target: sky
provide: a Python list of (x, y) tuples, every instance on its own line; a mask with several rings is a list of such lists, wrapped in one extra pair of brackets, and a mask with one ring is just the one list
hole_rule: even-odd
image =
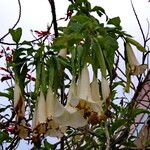
[[(22, 8), (21, 19), (18, 25), (18, 27), (22, 27), (23, 29), (23, 39), (24, 39), (28, 40), (33, 38), (31, 34), (30, 30), (45, 30), (47, 29), (47, 25), (51, 24), (51, 13), (50, 6), (48, 2), (48, 0), (20, 0), (21, 2)], [(130, 0), (90, 0), (90, 1), (94, 7), (94, 5), (102, 6), (105, 10), (107, 14), (110, 18), (119, 16), (121, 19), (121, 24), (123, 28), (123, 30), (133, 36), (136, 40), (142, 44), (143, 43), (142, 36), (131, 6)], [(0, 0), (0, 37), (1, 37), (8, 32), (8, 29), (12, 27), (16, 21), (18, 17), (18, 5), (17, 0)], [(148, 24), (147, 23), (147, 18), (150, 22), (150, 3), (146, 0), (133, 0), (133, 3), (138, 16), (142, 26), (145, 34), (147, 33), (147, 28)], [(57, 19), (61, 18), (66, 16), (66, 10), (69, 4), (68, 0), (55, 0), (56, 6)], [(67, 24), (67, 22), (61, 21), (59, 21), (58, 24), (63, 26)], [(10, 38), (6, 38), (6, 42), (9, 42)], [(25, 150), (27, 149), (23, 147), (20, 149)], [(0, 84), (0, 88), (1, 90), (1, 86)], [(0, 64), (1, 66), (1, 61)]]
[[(50, 6), (48, 2), (48, 0), (21, 0), (22, 8), (22, 14), (20, 22), (21, 23), (17, 24), (23, 28), (23, 37), (27, 39), (32, 38), (30, 30), (46, 30), (47, 26), (47, 25), (51, 23), (51, 13)], [(131, 6), (130, 0), (90, 0), (90, 1), (93, 5), (98, 5), (103, 7), (110, 18), (113, 17), (119, 16), (121, 18), (123, 29), (140, 41), (142, 40), (141, 37), (140, 31)], [(17, 0), (0, 0), (0, 21), (1, 19), (0, 28), (0, 37), (5, 34), (8, 30), (8, 29), (12, 27), (16, 21), (18, 16), (18, 5)], [(133, 0), (133, 2), (141, 23), (144, 29), (144, 30), (146, 34), (147, 28), (147, 19), (150, 19), (149, 17), (150, 7), (150, 3), (146, 0)], [(69, 3), (68, 0), (55, 0), (56, 6), (57, 15), (57, 19), (62, 18), (60, 17), (65, 17), (67, 8)], [(64, 21), (59, 21), (59, 25), (65, 25)]]

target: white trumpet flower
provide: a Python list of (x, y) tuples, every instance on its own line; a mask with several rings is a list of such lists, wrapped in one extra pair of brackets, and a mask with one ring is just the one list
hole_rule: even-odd
[(101, 82), (102, 95), (103, 101), (105, 101), (109, 98), (110, 94), (110, 90), (108, 80), (107, 82), (107, 78), (106, 80), (103, 76)]
[[(84, 118), (88, 119), (89, 124), (90, 123), (94, 123), (98, 121), (99, 120), (98, 118), (98, 114), (100, 114), (101, 106), (100, 102), (99, 104), (95, 99), (95, 101), (93, 100), (91, 91), (89, 75), (87, 67), (84, 67), (82, 71), (81, 70), (81, 75), (79, 77), (78, 82), (77, 93), (77, 97), (70, 100), (70, 104), (71, 106), (84, 111)], [(99, 95), (97, 99), (101, 98), (99, 97)]]
[(92, 99), (98, 104), (100, 109), (98, 111), (100, 115), (103, 111), (102, 106), (102, 102), (99, 90), (99, 85), (96, 77), (94, 75), (93, 80), (91, 84), (91, 87)]
[(39, 99), (38, 97), (37, 108), (35, 110), (33, 117), (33, 124), (32, 122), (33, 130), (35, 130), (40, 134), (44, 134), (46, 131), (46, 104), (44, 95), (42, 91), (40, 93)]
[(56, 137), (61, 138), (64, 134), (65, 133), (67, 128), (63, 126), (58, 123), (55, 117), (57, 116), (61, 116), (63, 112), (63, 108), (59, 105), (59, 101), (57, 104), (57, 100), (56, 97), (53, 92), (51, 87), (49, 87), (48, 90), (46, 98), (46, 108), (47, 124), (47, 130), (46, 135), (48, 135), (52, 137)]
[(22, 95), (21, 90), (19, 84), (16, 83), (14, 89), (14, 108), (17, 115), (17, 121), (20, 117), (22, 119), (24, 117), (25, 113), (25, 104), (24, 97)]
[[(50, 117), (56, 121), (59, 125), (60, 129), (62, 129), (61, 132), (62, 134), (62, 130), (63, 132), (65, 128), (64, 127), (70, 126), (75, 128), (83, 126), (85, 126), (85, 122), (86, 123), (84, 118), (83, 117), (81, 113), (77, 112), (77, 111), (72, 109), (72, 110), (68, 108), (70, 107), (65, 107), (61, 104), (60, 103), (55, 97), (51, 89), (50, 88), (47, 96), (47, 100), (45, 101), (50, 101), (47, 104), (47, 109), (49, 109), (49, 111), (47, 111), (47, 117), (50, 118)], [(83, 121), (81, 119), (82, 117)], [(48, 107), (49, 106), (51, 107)]]
[(131, 70), (130, 71), (131, 74), (134, 75), (139, 75), (143, 73), (144, 73), (147, 68), (147, 65), (145, 64), (140, 64), (137, 59), (130, 44), (128, 43), (126, 43), (126, 51), (128, 60), (130, 67)]

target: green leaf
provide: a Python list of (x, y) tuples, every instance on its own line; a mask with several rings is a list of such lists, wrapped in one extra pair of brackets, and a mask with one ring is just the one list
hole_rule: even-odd
[(12, 97), (8, 94), (3, 92), (0, 92), (0, 95), (1, 97), (5, 97), (9, 99)]
[(98, 6), (96, 6), (90, 11), (96, 11), (97, 13), (100, 17), (104, 14), (106, 15), (106, 19), (107, 21), (108, 17), (105, 12), (105, 11), (102, 7)]
[(103, 41), (104, 49), (104, 53), (107, 66), (107, 70), (108, 69), (111, 76), (112, 72), (112, 71), (114, 63), (114, 58), (115, 52), (118, 48), (118, 43), (116, 39), (110, 36), (105, 36), (102, 41)]
[(139, 108), (135, 108), (132, 112), (131, 117), (132, 115), (133, 120), (137, 115), (142, 114), (150, 114), (150, 111), (145, 109)]
[(52, 144), (48, 143), (46, 139), (44, 141), (44, 150), (50, 150), (54, 148), (54, 146)]
[(127, 121), (126, 119), (120, 119), (116, 120), (116, 121), (112, 123), (111, 132), (113, 133), (119, 128), (124, 125)]
[(93, 43), (92, 48), (95, 52), (97, 57), (98, 63), (99, 61), (99, 64), (102, 74), (103, 77), (106, 77), (106, 66), (103, 52), (102, 51), (101, 47), (99, 43), (95, 37), (95, 41), (94, 39), (95, 43)]
[(121, 30), (122, 28), (120, 25), (121, 21), (119, 17), (115, 17), (111, 19), (108, 21), (108, 24), (112, 24), (113, 25), (119, 29)]
[(140, 43), (135, 40), (131, 38), (127, 37), (126, 40), (128, 42), (135, 46), (136, 46), (137, 49), (142, 52), (146, 52), (146, 50)]
[(8, 140), (9, 138), (9, 134), (8, 133), (4, 131), (0, 131), (0, 144), (4, 143), (3, 142)]
[(22, 35), (22, 29), (21, 28), (17, 28), (16, 30), (12, 29), (9, 29), (9, 31), (11, 35), (14, 42), (19, 43), (20, 40)]

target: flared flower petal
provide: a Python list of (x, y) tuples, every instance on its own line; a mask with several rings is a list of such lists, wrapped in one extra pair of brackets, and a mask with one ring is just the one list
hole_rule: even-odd
[(126, 51), (128, 60), (130, 67), (130, 73), (133, 75), (139, 75), (143, 73), (144, 73), (147, 68), (147, 65), (145, 64), (140, 64), (137, 59), (130, 44), (128, 43), (126, 43)]
[(69, 126), (75, 128), (83, 127), (83, 126), (87, 125), (87, 121), (84, 117), (84, 111), (82, 110), (76, 110), (75, 107), (73, 112), (72, 109), (72, 108), (67, 107), (63, 114), (59, 117), (56, 118), (56, 119), (59, 124), (63, 124), (63, 126)]
[(64, 111), (64, 107), (57, 101), (56, 97), (53, 92), (51, 87), (49, 87), (48, 90), (46, 98), (46, 108), (47, 124), (47, 130), (45, 135), (48, 135), (52, 137), (56, 137), (61, 138), (64, 134), (65, 133), (67, 128), (58, 123), (58, 121), (56, 121), (56, 117), (58, 117), (62, 115)]
[(24, 97), (22, 95), (21, 90), (19, 86), (20, 85), (16, 83), (14, 89), (14, 108), (17, 115), (17, 119), (22, 118), (24, 117), (25, 111), (25, 104)]
[[(49, 119), (49, 120), (51, 124), (51, 120), (55, 125), (56, 126), (51, 128), (55, 129), (53, 128), (58, 129), (57, 132), (55, 131), (54, 133), (61, 131), (61, 134), (64, 129), (64, 127), (70, 126), (73, 127), (80, 127), (85, 126), (86, 122), (86, 121), (83, 117), (83, 112), (82, 114), (78, 112), (77, 111), (75, 108), (69, 109), (69, 105), (68, 105), (65, 107), (61, 104), (60, 103), (55, 97), (51, 89), (51, 87), (48, 91), (47, 95), (46, 104), (48, 110), (47, 112), (47, 116)], [(76, 123), (79, 121), (80, 121), (80, 123)]]
[(48, 136), (46, 135), (53, 137), (61, 138), (64, 134), (66, 131), (67, 127), (59, 125), (57, 121), (53, 119), (49, 120), (48, 119), (47, 126), (47, 130), (45, 136)]
[(19, 137), (23, 139), (29, 136), (29, 132), (30, 130), (26, 123), (24, 119), (22, 119), (22, 121), (18, 124), (16, 126), (16, 131), (15, 131)]

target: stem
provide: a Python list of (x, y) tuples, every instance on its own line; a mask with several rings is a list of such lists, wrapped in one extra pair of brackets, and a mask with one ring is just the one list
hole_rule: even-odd
[(106, 121), (105, 126), (105, 132), (107, 140), (106, 143), (106, 150), (110, 150), (110, 138), (108, 129), (108, 125)]
[[(18, 18), (16, 22), (11, 29), (14, 29), (16, 27), (20, 20), (21, 16), (21, 4), (20, 0), (18, 0), (19, 10), (19, 14)], [(9, 35), (10, 32), (7, 33), (3, 36), (0, 38), (0, 44), (1, 42), (5, 37)], [(16, 44), (15, 43), (15, 45), (16, 45)]]
[(55, 35), (55, 38), (58, 37), (58, 28), (57, 24), (56, 13), (55, 4), (54, 0), (48, 0), (50, 4), (52, 13), (53, 22)]

